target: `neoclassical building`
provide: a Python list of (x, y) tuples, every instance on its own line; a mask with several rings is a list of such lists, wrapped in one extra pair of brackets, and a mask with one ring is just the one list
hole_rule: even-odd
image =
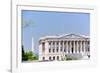
[(88, 58), (90, 57), (90, 40), (89, 36), (82, 35), (70, 34), (63, 34), (65, 35), (55, 36), (49, 36), (41, 37), (39, 41), (39, 61), (52, 61), (59, 60), (63, 60), (67, 57), (65, 56), (69, 56), (73, 58), (80, 59)]

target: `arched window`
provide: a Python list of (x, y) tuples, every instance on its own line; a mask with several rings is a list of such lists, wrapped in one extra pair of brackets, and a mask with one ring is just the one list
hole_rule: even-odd
[(55, 60), (55, 56), (53, 56), (53, 60)]

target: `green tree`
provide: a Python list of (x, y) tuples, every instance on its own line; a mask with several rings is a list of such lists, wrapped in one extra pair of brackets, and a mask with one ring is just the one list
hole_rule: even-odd
[(27, 60), (31, 60), (29, 61), (34, 60), (32, 51), (28, 51), (30, 52), (26, 52), (25, 54), (27, 58)]
[(26, 60), (25, 56), (24, 47), (22, 44), (22, 61)]
[(34, 60), (38, 60), (38, 56), (34, 54), (33, 53), (33, 58)]
[(72, 60), (72, 58), (71, 57), (66, 55), (65, 58), (65, 60)]
[(22, 61), (27, 61), (38, 60), (38, 56), (32, 53), (32, 51), (25, 52), (24, 50), (24, 46), (22, 44)]

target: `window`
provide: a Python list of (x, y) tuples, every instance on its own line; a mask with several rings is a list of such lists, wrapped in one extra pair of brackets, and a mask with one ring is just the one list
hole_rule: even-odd
[(49, 57), (49, 60), (51, 60), (51, 57)]
[(56, 42), (53, 42), (53, 46), (55, 43)]
[(72, 46), (71, 52), (73, 53), (74, 50)]
[(60, 44), (63, 48), (63, 42), (62, 42)]
[(42, 52), (45, 52), (45, 43), (42, 43)]
[(88, 46), (88, 48), (88, 53), (90, 50)]
[(55, 51), (55, 49), (53, 49), (53, 54)]
[(62, 46), (60, 50), (62, 53)]
[(65, 40), (64, 45), (66, 45), (66, 41)]
[(66, 52), (66, 48), (65, 47), (64, 52)]
[(55, 56), (53, 56), (53, 60), (55, 60)]
[(88, 40), (88, 44), (89, 46), (89, 42)]
[(51, 45), (51, 42), (49, 42), (49, 45)]
[(58, 53), (58, 46), (56, 50)]
[(51, 49), (49, 49), (49, 54), (51, 51)]
[(43, 57), (43, 60), (45, 60), (45, 57)]
[(58, 41), (57, 44), (58, 46)]
[(57, 60), (59, 60), (59, 56), (57, 56)]

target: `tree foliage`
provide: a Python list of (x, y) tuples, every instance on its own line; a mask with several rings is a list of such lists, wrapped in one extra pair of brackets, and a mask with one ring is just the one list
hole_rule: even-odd
[(22, 61), (27, 61), (38, 60), (38, 56), (32, 53), (32, 51), (25, 52), (24, 50), (24, 46), (22, 46)]

